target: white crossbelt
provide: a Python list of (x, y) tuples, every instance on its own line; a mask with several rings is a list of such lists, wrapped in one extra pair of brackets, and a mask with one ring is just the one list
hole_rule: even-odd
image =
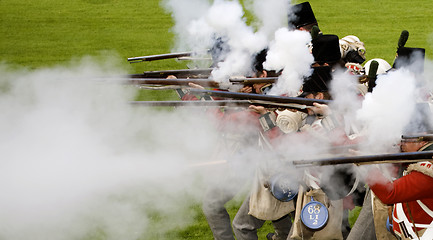
[[(407, 219), (406, 215), (403, 210), (403, 206), (402, 203), (396, 203), (395, 206), (397, 217), (397, 218), (393, 216), (394, 221), (400, 224), (400, 229), (402, 223), (406, 229), (401, 229), (401, 230), (403, 235), (405, 231), (406, 231), (408, 235), (407, 237), (411, 237), (411, 239), (418, 240), (432, 240), (433, 238), (433, 221), (429, 224), (413, 224)], [(432, 217), (433, 217), (433, 211), (432, 211), (424, 204), (421, 201), (417, 200), (417, 202), (426, 213)], [(418, 238), (415, 232), (414, 233), (413, 225), (417, 228), (422, 228), (426, 229), (426, 230), (421, 238)]]

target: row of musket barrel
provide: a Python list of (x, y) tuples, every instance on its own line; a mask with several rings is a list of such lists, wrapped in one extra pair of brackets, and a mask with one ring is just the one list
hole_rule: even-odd
[[(145, 86), (149, 89), (168, 89), (165, 87), (171, 87), (171, 89), (184, 88), (190, 93), (201, 97), (208, 96), (214, 97), (221, 100), (201, 101), (132, 101), (129, 103), (135, 106), (156, 107), (247, 107), (253, 104), (259, 105), (269, 108), (279, 109), (290, 108), (304, 109), (314, 104), (312, 103), (329, 104), (331, 100), (310, 99), (298, 97), (290, 97), (223, 91), (190, 88), (188, 84), (193, 83), (206, 88), (228, 89), (232, 85), (242, 86), (263, 83), (276, 83), (278, 80), (278, 73), (272, 72), (265, 78), (239, 77), (229, 78), (227, 82), (223, 83), (215, 81), (210, 78), (213, 68), (202, 68), (200, 69), (187, 69), (155, 71), (148, 71), (138, 74), (132, 74), (122, 77), (122, 83), (141, 87)], [(421, 152), (389, 153), (382, 154), (348, 156), (344, 154), (341, 156), (337, 155), (330, 158), (314, 159), (302, 159), (290, 161), (293, 166), (298, 167), (321, 166), (347, 164), (355, 164), (360, 165), (367, 164), (390, 163), (407, 163), (432, 160), (433, 156), (433, 151), (425, 151)], [(186, 57), (192, 56), (192, 52), (184, 52), (180, 53), (174, 53), (128, 58), (129, 63), (142, 62), (176, 58), (179, 59)], [(366, 75), (360, 76), (360, 81), (368, 81), (370, 86), (374, 88), (378, 63), (373, 61), (370, 67), (370, 71)], [(433, 134), (422, 134), (418, 135), (402, 136), (402, 139), (414, 139), (422, 141), (433, 141)], [(344, 148), (357, 149), (358, 146), (349, 145)]]

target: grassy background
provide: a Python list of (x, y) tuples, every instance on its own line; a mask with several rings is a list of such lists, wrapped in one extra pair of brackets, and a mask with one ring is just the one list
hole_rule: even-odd
[[(107, 54), (115, 54), (119, 65), (126, 69), (130, 73), (137, 73), (148, 70), (155, 70), (185, 68), (185, 64), (170, 60), (131, 64), (126, 61), (128, 57), (165, 53), (169, 52), (173, 44), (173, 35), (169, 30), (173, 24), (171, 16), (162, 10), (159, 0), (78, 0), (73, 1), (57, 0), (0, 0), (0, 61), (5, 62), (17, 68), (25, 67), (31, 69), (67, 64), (72, 59), (84, 56), (103, 56)], [(426, 48), (428, 58), (432, 57), (433, 36), (431, 8), (433, 10), (433, 1), (429, 0), (398, 1), (392, 0), (340, 1), (326, 0), (310, 0), (321, 29), (324, 33), (337, 34), (340, 38), (349, 35), (356, 35), (365, 43), (367, 50), (367, 59), (380, 57), (392, 64), (399, 36), (403, 29), (409, 30), (410, 36), (406, 46)], [(166, 236), (155, 236), (150, 233), (143, 239), (153, 238), (158, 239), (212, 239), (212, 235), (205, 220), (198, 203), (192, 206), (192, 211), (197, 214), (195, 223), (188, 227), (171, 232)], [(171, 96), (170, 93), (142, 91), (139, 98), (161, 99)], [(240, 200), (236, 200), (228, 204), (232, 217), (236, 213)], [(271, 228), (268, 222), (259, 232), (261, 240)], [(248, 22), (253, 20), (252, 15), (247, 15)], [(95, 235), (92, 239), (104, 239)], [(156, 214), (155, 223), (160, 217)]]
[[(87, 55), (99, 55), (110, 51), (119, 55), (119, 61), (131, 74), (147, 70), (183, 68), (184, 64), (171, 60), (134, 64), (130, 64), (125, 60), (130, 57), (170, 52), (173, 41), (173, 34), (169, 31), (173, 23), (170, 15), (162, 9), (158, 0), (78, 0), (74, 1), (54, 0), (24, 0), (20, 1), (8, 0), (0, 0), (0, 59), (14, 65), (33, 68), (56, 65), (68, 62), (72, 58)], [(368, 0), (360, 2), (353, 0), (342, 1), (328, 0), (310, 0), (322, 32), (336, 34), (341, 37), (352, 34), (358, 36), (366, 45), (368, 59), (379, 57), (392, 63), (400, 33), (405, 28), (410, 34), (407, 46), (427, 48), (427, 56), (432, 57), (433, 38), (432, 33), (433, 16), (430, 11), (433, 7), (433, 1), (425, 0), (402, 1), (382, 0)], [(247, 15), (248, 20), (252, 19), (251, 15)]]
[[(138, 64), (131, 65), (125, 60), (129, 57), (169, 52), (173, 37), (169, 30), (172, 25), (171, 15), (165, 14), (158, 1), (120, 0), (77, 0), (73, 1), (55, 0), (25, 0), (21, 1), (9, 0), (0, 0), (0, 16), (1, 20), (0, 33), (0, 60), (4, 60), (12, 64), (33, 68), (56, 65), (69, 62), (71, 58), (89, 55), (94, 56), (109, 53), (119, 54), (119, 64), (123, 64), (132, 73), (143, 71), (144, 65)], [(155, 64), (151, 63), (144, 67), (150, 69), (159, 68), (171, 68), (174, 61), (162, 61)]]
[(432, 58), (433, 36), (433, 15), (428, 12), (433, 8), (433, 1), (423, 0), (406, 1), (408, 0), (399, 1), (377, 0), (355, 1), (310, 0), (310, 2), (314, 11), (320, 27), (323, 32), (337, 34), (340, 38), (349, 35), (357, 35), (365, 44), (367, 51), (366, 55), (367, 59), (378, 58), (383, 58), (392, 65), (401, 31), (405, 29), (409, 31), (409, 39), (406, 45), (408, 47), (417, 47), (426, 48), (427, 56)]

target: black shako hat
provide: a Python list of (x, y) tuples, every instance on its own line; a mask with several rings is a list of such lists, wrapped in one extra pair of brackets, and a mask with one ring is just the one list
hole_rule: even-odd
[(268, 52), (268, 48), (266, 48), (262, 50), (254, 56), (253, 65), (253, 71), (257, 73), (258, 72), (260, 72), (264, 70), (263, 64), (266, 60), (267, 52)]
[(292, 25), (296, 27), (297, 29), (304, 26), (311, 24), (317, 24), (317, 20), (316, 19), (313, 11), (309, 2), (302, 2), (304, 3), (297, 4), (292, 6), (293, 16), (289, 16), (289, 26)]
[(395, 59), (393, 64), (393, 68), (397, 69), (408, 66), (413, 71), (418, 73), (422, 73), (424, 70), (425, 48), (421, 48), (399, 47), (397, 50), (397, 55)]
[(313, 67), (313, 71), (312, 75), (305, 79), (302, 88), (302, 92), (303, 92), (300, 96), (300, 97), (304, 97), (310, 93), (313, 92), (325, 92), (329, 90), (328, 85), (332, 78), (332, 68), (329, 66), (320, 66), (318, 67)]
[(334, 63), (340, 60), (341, 58), (341, 54), (340, 50), (339, 39), (337, 35), (333, 35), (329, 34), (325, 35), (320, 35), (320, 34), (312, 40), (312, 52), (314, 59), (315, 62), (320, 63)]

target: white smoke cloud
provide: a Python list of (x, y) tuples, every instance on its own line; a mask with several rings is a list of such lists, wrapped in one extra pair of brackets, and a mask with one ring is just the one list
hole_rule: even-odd
[(311, 75), (311, 64), (313, 63), (314, 59), (307, 46), (307, 44), (311, 41), (311, 37), (309, 33), (304, 31), (290, 31), (286, 28), (281, 28), (275, 32), (275, 40), (271, 42), (264, 66), (265, 69), (278, 71), (283, 70), (282, 74), (280, 75), (277, 83), (271, 90), (270, 94), (280, 95), (283, 94), (288, 94), (292, 96), (297, 95), (303, 83), (303, 77)]
[(379, 75), (376, 84), (377, 84), (372, 93), (367, 93), (360, 109), (357, 114), (357, 118), (362, 121), (366, 131), (367, 140), (371, 147), (382, 149), (386, 146), (392, 146), (395, 142), (399, 140), (404, 129), (409, 122), (415, 108), (416, 100), (416, 81), (413, 75), (408, 71), (406, 69), (391, 72), (386, 75)]
[(253, 21), (253, 25), (257, 30), (258, 32), (262, 32), (269, 40), (274, 39), (274, 32), (283, 27), (287, 27), (288, 21), (289, 7), (291, 1), (283, 0), (250, 0), (245, 2), (246, 8), (251, 10), (256, 18), (254, 23)]
[[(107, 82), (95, 81), (96, 77), (111, 75), (122, 75), (123, 71), (110, 64), (103, 65), (95, 64), (92, 59), (84, 59), (70, 65), (34, 70), (12, 70), (3, 64), (0, 69), (0, 109), (2, 113), (0, 117), (0, 149), (1, 153), (0, 168), (0, 185), (2, 192), (0, 203), (0, 239), (75, 239), (98, 234), (102, 235), (107, 239), (136, 239), (148, 232), (164, 233), (175, 227), (185, 226), (194, 217), (189, 208), (192, 204), (200, 202), (206, 183), (212, 180), (209, 176), (225, 178), (226, 171), (217, 171), (221, 164), (198, 166), (192, 165), (219, 160), (210, 156), (218, 142), (218, 132), (214, 127), (212, 119), (200, 112), (194, 112), (192, 108), (184, 111), (158, 111), (130, 106), (127, 102), (134, 99), (136, 88)], [(163, 227), (149, 229), (151, 223), (150, 218), (155, 212), (168, 218)], [(219, 172), (218, 177), (209, 173)]]
[(360, 103), (362, 99), (360, 93), (357, 89), (357, 84), (359, 84), (358, 80), (358, 76), (352, 75), (346, 72), (341, 69), (337, 69), (333, 74), (333, 77), (330, 83), (330, 92), (332, 97), (334, 101), (331, 104), (332, 108), (339, 112), (348, 113), (350, 112), (352, 116), (354, 115), (353, 111), (355, 111), (361, 107)]
[(347, 135), (358, 134), (361, 129), (358, 120), (356, 116), (357, 111), (361, 108), (361, 106), (363, 99), (360, 92), (357, 87), (359, 83), (358, 76), (353, 75), (349, 74), (341, 69), (334, 72), (332, 80), (329, 85), (331, 94), (333, 101), (329, 105), (331, 111), (336, 113), (340, 116), (342, 116), (341, 120)]
[[(424, 77), (426, 79), (432, 79), (433, 77), (433, 71), (432, 67), (433, 65), (433, 61), (430, 59), (425, 59)], [(433, 89), (433, 85), (431, 81), (426, 81), (426, 85), (428, 89)]]
[[(247, 25), (242, 5), (237, 1), (216, 0), (210, 6), (208, 1), (200, 2), (197, 7), (193, 7), (195, 3), (182, 4), (183, 1), (166, 0), (164, 5), (167, 10), (171, 12), (176, 23), (173, 30), (176, 34), (176, 46), (182, 46), (186, 49), (190, 49), (197, 52), (212, 48), (218, 39), (222, 39), (228, 50), (230, 50), (226, 56), (224, 62), (220, 62), (217, 67), (212, 73), (212, 78), (221, 82), (226, 81), (230, 76), (239, 75), (252, 75), (251, 65), (254, 55), (267, 47), (269, 42), (274, 35), (274, 31), (283, 26), (287, 25), (287, 11), (289, 3), (279, 0), (275, 0), (271, 3), (263, 1), (255, 1), (251, 3), (254, 7), (254, 13), (258, 15), (259, 22), (258, 31), (252, 26)], [(194, 8), (194, 14), (185, 14)]]
[(255, 32), (253, 28), (247, 25), (242, 6), (238, 1), (220, 1), (215, 1), (207, 17), (208, 22), (214, 26), (218, 36), (222, 36), (227, 38), (227, 44), (230, 50), (224, 61), (219, 63), (216, 69), (211, 73), (214, 80), (222, 82), (225, 81), (231, 76), (236, 75), (247, 75), (251, 74), (251, 67), (253, 56), (267, 46), (267, 40), (265, 35)]
[(189, 32), (188, 30), (194, 21), (203, 17), (210, 7), (211, 5), (208, 0), (163, 0), (161, 3), (165, 10), (171, 14), (174, 22), (172, 29), (175, 35), (173, 51), (201, 51), (206, 50), (206, 47), (210, 44), (209, 40), (210, 34), (207, 26), (199, 25), (192, 28), (197, 31)]

